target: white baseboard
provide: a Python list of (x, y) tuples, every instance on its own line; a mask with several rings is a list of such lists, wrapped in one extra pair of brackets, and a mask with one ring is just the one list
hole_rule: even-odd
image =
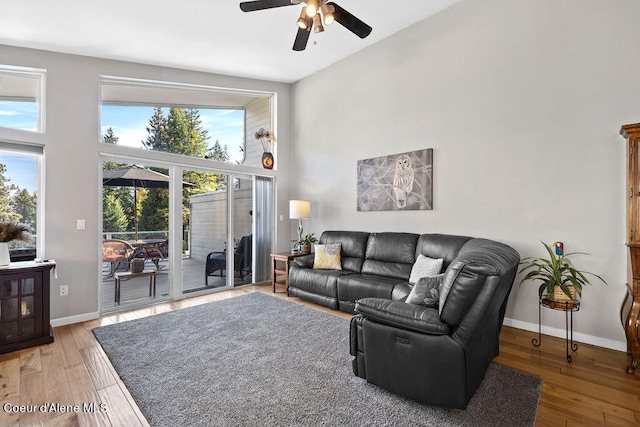
[[(625, 352), (627, 351), (627, 343), (599, 337), (592, 336), (587, 334), (576, 332), (574, 330), (573, 337), (574, 341)], [(507, 326), (530, 331), (537, 333), (539, 329), (537, 324), (506, 318), (505, 317), (503, 324)], [(556, 328), (545, 326), (543, 325), (541, 329), (543, 334), (566, 339), (566, 333), (565, 329)]]
[(51, 320), (51, 327), (57, 327), (86, 321), (98, 319), (100, 316), (99, 312), (94, 312), (92, 313), (86, 313), (79, 315), (72, 316), (61, 318)]

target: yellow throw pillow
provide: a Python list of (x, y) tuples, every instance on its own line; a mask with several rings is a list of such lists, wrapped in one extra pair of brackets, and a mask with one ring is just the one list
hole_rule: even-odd
[(313, 269), (334, 269), (341, 270), (341, 242), (336, 244), (315, 245), (315, 255)]

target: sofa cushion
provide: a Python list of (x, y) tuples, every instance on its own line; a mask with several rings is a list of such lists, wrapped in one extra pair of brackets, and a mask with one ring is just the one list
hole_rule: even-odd
[(427, 257), (421, 254), (419, 254), (411, 270), (409, 279), (409, 283), (415, 285), (421, 277), (432, 277), (440, 274), (442, 269), (443, 259), (438, 257), (438, 259)]
[(362, 268), (362, 273), (401, 279), (408, 281), (415, 259), (415, 248), (419, 236), (416, 234), (406, 233), (385, 232), (387, 233), (371, 233), (367, 244), (366, 255)]
[(315, 255), (313, 267), (315, 269), (330, 269), (341, 270), (341, 243), (333, 243), (335, 244), (314, 245), (315, 251)]
[(381, 323), (402, 328), (433, 335), (447, 335), (450, 331), (450, 327), (439, 318), (438, 310), (434, 308), (378, 298), (364, 298), (358, 300), (356, 303), (355, 311), (363, 315), (368, 319)]
[(438, 234), (424, 234), (419, 237), (416, 247), (416, 258), (421, 254), (427, 257), (434, 258), (443, 258), (443, 264), (442, 269), (445, 270), (449, 265), (458, 255), (463, 246), (471, 239), (470, 237), (462, 236)]
[(315, 294), (331, 297), (337, 300), (337, 278), (346, 273), (341, 270), (318, 270), (303, 268), (292, 266), (289, 273), (289, 286), (300, 289)]
[(376, 297), (390, 299), (392, 298), (392, 294), (394, 287), (401, 281), (398, 279), (361, 274), (352, 274), (339, 277), (337, 281), (338, 300), (343, 301), (347, 301), (354, 302), (360, 298), (369, 297)]
[(362, 266), (365, 256), (366, 249), (369, 236), (369, 232), (345, 231), (326, 231), (321, 234), (319, 244), (341, 243), (341, 257), (342, 269), (357, 272), (361, 272)]
[(432, 277), (422, 277), (413, 287), (405, 302), (411, 304), (424, 305), (430, 307), (438, 307), (439, 303), (439, 296), (440, 288), (443, 284), (444, 274), (440, 274)]

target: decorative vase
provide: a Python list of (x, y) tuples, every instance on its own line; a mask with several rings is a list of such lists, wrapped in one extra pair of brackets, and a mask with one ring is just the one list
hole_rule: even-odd
[(0, 266), (6, 266), (10, 265), (10, 258), (8, 242), (0, 242)]
[(306, 253), (310, 253), (311, 251), (311, 244), (302, 244), (301, 246), (300, 244), (301, 250), (301, 252)]
[(263, 168), (268, 169), (273, 169), (274, 162), (273, 153), (269, 152), (264, 151), (262, 157), (262, 164)]

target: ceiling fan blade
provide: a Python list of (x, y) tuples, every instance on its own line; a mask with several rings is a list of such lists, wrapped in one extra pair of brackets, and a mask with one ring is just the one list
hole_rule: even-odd
[(245, 12), (249, 12), (253, 11), (279, 7), (286, 6), (290, 6), (294, 4), (291, 0), (257, 0), (253, 1), (240, 2), (240, 9)]
[(327, 5), (331, 5), (335, 8), (334, 15), (334, 19), (343, 26), (347, 29), (361, 38), (367, 37), (372, 31), (372, 27), (371, 27), (344, 9), (333, 2), (328, 2)]
[(305, 50), (311, 31), (312, 26), (313, 22), (310, 18), (308, 29), (299, 28), (294, 42), (293, 49), (295, 51), (300, 51)]

